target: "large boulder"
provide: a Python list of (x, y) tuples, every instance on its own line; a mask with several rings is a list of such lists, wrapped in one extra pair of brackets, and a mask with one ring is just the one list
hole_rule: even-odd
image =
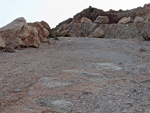
[(93, 22), (89, 19), (85, 17), (83, 17), (80, 22), (83, 23), (91, 23)]
[(144, 23), (145, 22), (143, 17), (136, 16), (134, 20), (134, 23)]
[(87, 37), (94, 31), (97, 26), (97, 24), (95, 23), (76, 23), (69, 25), (69, 27), (68, 28), (70, 32), (68, 33), (72, 36), (70, 37)]
[(36, 22), (32, 23), (28, 23), (28, 25), (36, 28), (38, 32), (38, 36), (41, 42), (47, 42), (47, 39), (49, 35), (49, 31), (43, 27), (41, 23), (39, 22)]
[(38, 35), (38, 31), (34, 28), (27, 25), (29, 24), (27, 24), (25, 19), (23, 18), (18, 18), (14, 20), (14, 21), (7, 25), (1, 28), (0, 29), (0, 34), (2, 37), (4, 41), (6, 46), (12, 48), (16, 48), (22, 46), (20, 47), (24, 46), (29, 47), (27, 46), (34, 47), (39, 47), (40, 45), (40, 41)]
[(5, 43), (1, 37), (0, 35), (0, 48), (4, 48), (5, 47)]
[(97, 28), (93, 31), (95, 32), (91, 32), (93, 33), (88, 37), (101, 38), (105, 38), (105, 33), (101, 28)]
[(50, 28), (49, 24), (44, 21), (42, 21), (40, 22), (43, 27), (50, 32), (51, 32), (51, 28)]
[(130, 17), (126, 17), (122, 18), (121, 20), (119, 20), (118, 24), (124, 24), (133, 23), (133, 19)]
[(108, 24), (109, 22), (109, 18), (106, 16), (98, 16), (94, 22), (96, 23), (103, 24)]

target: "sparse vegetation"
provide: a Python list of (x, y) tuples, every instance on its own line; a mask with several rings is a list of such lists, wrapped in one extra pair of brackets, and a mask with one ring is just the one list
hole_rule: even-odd
[(119, 9), (119, 12), (123, 12), (123, 10), (121, 9)]
[(89, 11), (92, 12), (93, 12), (95, 8), (94, 8), (91, 6), (89, 6)]
[(70, 37), (70, 34), (68, 33), (64, 33), (62, 34), (57, 32), (58, 28), (53, 28), (55, 29), (52, 29), (49, 35), (49, 38), (55, 38), (53, 39), (58, 40), (58, 37)]

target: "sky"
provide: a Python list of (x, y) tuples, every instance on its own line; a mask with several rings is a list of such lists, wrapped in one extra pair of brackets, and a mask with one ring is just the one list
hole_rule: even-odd
[(150, 0), (0, 0), (1, 7), (0, 8), (0, 27), (2, 27), (13, 21), (15, 19), (19, 17), (24, 17), (27, 21), (28, 22), (42, 21), (43, 20), (47, 22), (50, 26), (52, 28), (53, 28), (61, 22), (69, 18), (71, 18), (76, 14), (80, 12), (84, 9), (89, 7), (90, 6), (107, 11), (110, 9), (118, 10), (121, 9), (125, 10), (130, 9), (136, 8), (141, 6), (142, 8), (144, 4), (150, 3)]

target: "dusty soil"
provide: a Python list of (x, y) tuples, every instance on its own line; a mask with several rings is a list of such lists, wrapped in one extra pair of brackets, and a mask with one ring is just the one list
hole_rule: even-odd
[(60, 41), (51, 41), (51, 44), (43, 44), (38, 48), (29, 48), (21, 50), (18, 50), (14, 53), (1, 52), (0, 55), (0, 113), (150, 113), (150, 42), (142, 41), (135, 39), (128, 39), (124, 40), (118, 39), (105, 39), (83, 38), (60, 38)]

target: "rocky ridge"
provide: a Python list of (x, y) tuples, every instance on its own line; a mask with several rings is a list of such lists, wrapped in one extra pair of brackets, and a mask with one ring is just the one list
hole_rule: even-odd
[[(95, 8), (90, 7), (84, 10), (77, 14), (72, 18), (67, 19), (67, 20), (60, 23), (55, 29), (57, 33), (64, 34), (68, 34), (72, 37), (90, 37), (93, 32), (98, 28), (101, 28), (105, 33), (105, 37), (110, 38), (143, 38), (147, 40), (149, 40), (150, 38), (150, 4), (146, 4), (142, 7), (139, 7), (134, 9), (125, 11), (121, 10), (117, 11), (111, 10), (106, 12), (102, 10)], [(89, 21), (87, 22), (82, 22), (83, 20), (83, 18), (87, 20)], [(97, 38), (99, 37), (94, 37)]]

